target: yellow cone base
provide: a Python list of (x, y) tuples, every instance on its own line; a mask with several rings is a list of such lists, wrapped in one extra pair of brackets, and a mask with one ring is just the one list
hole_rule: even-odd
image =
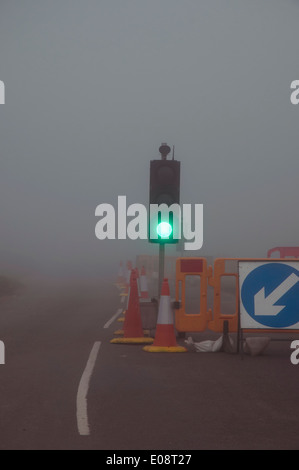
[(121, 293), (120, 296), (122, 297), (126, 297), (129, 295), (126, 293)]
[(120, 330), (116, 330), (114, 333), (114, 335), (123, 335), (124, 334), (124, 330), (118, 329)]
[(153, 345), (151, 346), (145, 346), (143, 349), (144, 351), (149, 352), (154, 352), (158, 353), (161, 352), (174, 353), (183, 352), (187, 352), (187, 349), (183, 347), (179, 346), (167, 347), (157, 346), (153, 346)]
[[(120, 330), (116, 330), (114, 333), (114, 335), (124, 335), (124, 330), (118, 329)], [(148, 335), (150, 334), (150, 330), (143, 330), (144, 335)]]
[(125, 318), (123, 317), (121, 317), (116, 320), (119, 322), (124, 322), (125, 320)]
[(148, 344), (153, 343), (154, 339), (152, 338), (147, 337), (131, 338), (127, 338), (121, 337), (123, 338), (115, 338), (110, 341), (110, 343), (115, 344)]

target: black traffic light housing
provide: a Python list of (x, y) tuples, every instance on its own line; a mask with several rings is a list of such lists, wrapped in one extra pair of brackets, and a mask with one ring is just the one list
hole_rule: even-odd
[[(151, 205), (156, 204), (158, 205), (165, 204), (169, 207), (173, 204), (180, 204), (180, 162), (176, 160), (167, 160), (166, 158), (169, 147), (163, 144), (159, 149), (163, 159), (150, 161), (150, 192), (149, 201), (150, 205), (149, 216), (149, 241), (153, 243), (178, 243), (179, 238), (174, 238), (178, 232), (174, 229), (175, 225), (180, 224), (180, 217), (178, 221), (177, 214), (170, 212), (168, 220), (168, 214), (165, 220), (169, 221), (171, 228), (171, 233), (167, 236), (167, 226), (165, 223), (166, 231), (164, 234), (159, 231), (157, 236), (158, 225), (163, 221), (163, 213), (159, 212), (157, 220), (157, 213), (153, 218), (153, 213), (151, 210)], [(156, 233), (156, 237), (152, 235)]]

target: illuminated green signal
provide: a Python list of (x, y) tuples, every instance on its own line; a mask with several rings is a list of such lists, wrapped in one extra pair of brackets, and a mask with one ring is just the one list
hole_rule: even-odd
[(169, 238), (172, 232), (172, 227), (169, 223), (165, 222), (162, 222), (158, 224), (157, 229), (158, 236), (162, 238), (162, 239), (166, 239)]

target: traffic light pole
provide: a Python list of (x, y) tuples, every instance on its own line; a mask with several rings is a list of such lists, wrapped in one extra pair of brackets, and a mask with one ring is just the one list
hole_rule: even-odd
[(165, 244), (161, 243), (159, 246), (159, 271), (158, 290), (158, 298), (160, 298), (161, 289), (162, 287), (162, 283), (164, 278), (165, 254)]
[[(162, 143), (159, 149), (161, 156), (161, 160), (152, 160), (150, 163), (150, 192), (149, 205), (155, 205), (159, 208), (161, 204), (170, 207), (174, 204), (178, 206), (180, 198), (180, 162), (174, 159), (174, 148), (173, 153), (172, 160), (166, 160), (171, 149), (166, 143)], [(156, 214), (158, 218), (149, 216), (149, 239), (151, 243), (159, 243), (159, 263), (158, 286), (158, 298), (160, 298), (161, 289), (165, 273), (165, 245), (169, 243), (177, 243), (177, 227), (178, 219), (172, 211), (172, 217), (168, 210), (168, 222), (162, 218), (162, 214), (163, 209)]]

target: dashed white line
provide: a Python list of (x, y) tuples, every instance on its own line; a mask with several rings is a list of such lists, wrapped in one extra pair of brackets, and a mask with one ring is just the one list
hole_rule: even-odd
[(90, 354), (86, 367), (81, 378), (78, 390), (77, 397), (77, 424), (79, 435), (86, 436), (90, 434), (90, 431), (88, 419), (87, 400), (87, 396), (89, 388), (90, 380), (93, 372), (97, 357), (101, 344), (101, 342), (95, 342)]
[(122, 313), (123, 309), (121, 307), (116, 313), (109, 321), (107, 321), (103, 328), (105, 329), (109, 328), (109, 327), (118, 316)]

